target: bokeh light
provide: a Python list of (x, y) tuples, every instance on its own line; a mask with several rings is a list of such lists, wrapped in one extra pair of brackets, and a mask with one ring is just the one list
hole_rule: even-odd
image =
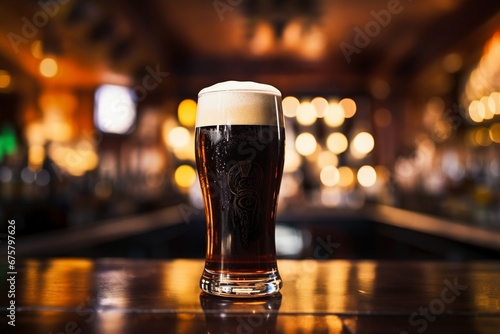
[(309, 102), (302, 102), (298, 108), (296, 118), (298, 123), (304, 126), (308, 126), (314, 124), (317, 119), (316, 111), (313, 105)]
[(330, 165), (337, 166), (339, 162), (338, 159), (337, 155), (327, 150), (324, 150), (318, 155), (317, 162), (319, 168), (322, 168), (328, 165)]
[(52, 142), (49, 144), (47, 154), (53, 160), (55, 164), (74, 176), (78, 176), (82, 175), (87, 171), (95, 169), (99, 163), (99, 157), (96, 152), (96, 148), (94, 143), (87, 139), (82, 139), (75, 142), (64, 142), (60, 143), (56, 142)]
[(489, 96), (487, 97), (487, 101), (488, 107), (494, 115), (496, 115), (498, 111), (497, 108), (493, 94), (493, 93)]
[(9, 87), (11, 84), (11, 76), (8, 72), (4, 70), (0, 70), (0, 89), (4, 89)]
[(339, 180), (338, 185), (341, 187), (346, 187), (344, 188), (350, 187), (354, 184), (355, 178), (353, 170), (349, 167), (347, 166), (343, 166), (338, 168), (339, 176)]
[(45, 150), (43, 146), (41, 145), (31, 145), (33, 146), (29, 147), (28, 156), (29, 165), (34, 169), (38, 168), (42, 165), (45, 158)]
[(46, 140), (43, 123), (39, 122), (32, 122), (27, 125), (25, 129), (25, 136), (27, 141), (29, 145), (41, 145), (45, 144)]
[(44, 58), (40, 63), (39, 68), (40, 72), (44, 77), (51, 78), (57, 75), (58, 71), (58, 65), (55, 59), (51, 58)]
[(302, 133), (298, 135), (295, 142), (295, 146), (298, 153), (304, 156), (308, 156), (312, 154), (316, 151), (317, 146), (317, 142), (314, 136), (310, 133), (305, 132), (307, 133)]
[(495, 123), (491, 125), (489, 129), (489, 135), (491, 140), (496, 143), (500, 143), (500, 123)]
[(291, 20), (287, 23), (285, 27), (284, 27), (282, 40), (283, 46), (285, 50), (295, 52), (299, 51), (300, 46), (303, 32), (303, 26), (300, 20)]
[(480, 101), (474, 100), (469, 104), (468, 110), (470, 119), (475, 122), (478, 123), (482, 122), (484, 119), (484, 112), (481, 116), (478, 106)]
[(489, 97), (489, 102), (491, 110), (493, 110), (495, 114), (496, 115), (500, 115), (500, 92), (492, 92)]
[(189, 165), (180, 165), (176, 170), (174, 174), (174, 178), (177, 185), (182, 188), (186, 188), (185, 189), (189, 188), (193, 185), (196, 180), (196, 173), (194, 169), (194, 168)]
[(336, 185), (339, 181), (340, 176), (339, 173), (338, 169), (334, 166), (328, 165), (323, 168), (320, 173), (320, 179), (323, 185), (330, 187), (332, 187)]
[(335, 132), (330, 134), (327, 138), (326, 145), (327, 143), (327, 148), (333, 153), (338, 155), (346, 151), (346, 150), (348, 146), (348, 141), (345, 135), (339, 132)]
[(286, 117), (290, 117), (291, 118), (296, 117), (297, 111), (298, 107), (299, 108), (300, 104), (299, 100), (296, 97), (292, 96), (288, 96), (284, 98), (282, 102), (283, 112)]
[(343, 109), (345, 114), (345, 118), (352, 118), (355, 114), (357, 110), (357, 108), (356, 104), (354, 100), (350, 98), (343, 98), (339, 103), (339, 104)]
[(491, 143), (490, 132), (488, 128), (484, 127), (481, 127), (477, 129), (475, 133), (475, 141), (478, 145), (483, 146), (489, 146)]
[(287, 148), (285, 154), (284, 171), (285, 173), (297, 171), (300, 167), (302, 162), (300, 155), (293, 149), (291, 149)]
[(190, 134), (189, 130), (183, 127), (176, 127), (171, 130), (170, 131), (167, 138), (167, 142), (170, 147), (175, 148), (181, 148), (188, 145), (190, 140)]
[(375, 143), (372, 135), (366, 132), (359, 132), (354, 138), (352, 144), (353, 149), (358, 153), (363, 154), (367, 154), (373, 150), (374, 146)]
[(493, 118), (495, 114), (495, 111), (490, 108), (489, 97), (490, 96), (484, 96), (480, 99), (478, 107), (479, 108), (482, 110), (484, 110), (484, 116), (483, 116), (485, 120), (489, 120)]
[(128, 133), (134, 125), (136, 118), (135, 94), (133, 90), (127, 87), (116, 85), (102, 85), (96, 90), (95, 97), (96, 102), (95, 104), (94, 117), (96, 125), (100, 130), (107, 133), (124, 134)]
[(367, 188), (372, 186), (376, 183), (377, 177), (377, 175), (375, 169), (371, 166), (366, 165), (364, 166), (363, 166), (358, 170), (357, 175), (358, 183), (362, 186)]
[(251, 39), (249, 42), (249, 46), (252, 53), (256, 55), (262, 55), (267, 53), (271, 51), (274, 45), (276, 44), (275, 39), (273, 27), (269, 23), (264, 21), (261, 21), (256, 23), (253, 37)]
[(197, 104), (194, 100), (190, 99), (185, 99), (179, 104), (177, 113), (178, 115), (178, 119), (180, 124), (186, 127), (192, 127), (195, 125), (196, 115)]
[(309, 59), (316, 59), (320, 58), (323, 54), (325, 49), (326, 42), (326, 38), (321, 28), (316, 25), (311, 25), (303, 31), (302, 44), (300, 50), (303, 56)]
[(344, 123), (345, 119), (345, 114), (344, 110), (340, 104), (335, 101), (333, 101), (329, 103), (329, 107), (324, 117), (324, 120), (327, 125), (334, 128), (340, 126)]
[(41, 40), (36, 40), (32, 42), (31, 47), (31, 52), (34, 57), (38, 59), (42, 59), (43, 57), (43, 45)]
[(49, 184), (50, 180), (50, 176), (49, 172), (43, 169), (41, 169), (37, 171), (35, 175), (35, 183), (40, 186), (45, 186)]
[(318, 118), (323, 118), (327, 112), (329, 107), (328, 101), (325, 98), (321, 97), (315, 97), (311, 102), (311, 103), (314, 107), (316, 111), (316, 114)]

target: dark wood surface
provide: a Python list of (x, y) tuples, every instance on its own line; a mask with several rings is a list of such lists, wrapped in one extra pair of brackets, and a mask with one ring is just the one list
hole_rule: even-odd
[(60, 259), (44, 260), (30, 259), (17, 264), (16, 287), (16, 327), (7, 326), (6, 309), (7, 302), (6, 266), (2, 265), (1, 295), (2, 316), (0, 333), (263, 333), (500, 333), (500, 262), (451, 263), (447, 262), (417, 262), (282, 260), (278, 262), (284, 284), (281, 295), (268, 299), (243, 300), (212, 297), (200, 294), (198, 282), (203, 266), (203, 260), (150, 261), (146, 260), (103, 259), (96, 260), (78, 259)]

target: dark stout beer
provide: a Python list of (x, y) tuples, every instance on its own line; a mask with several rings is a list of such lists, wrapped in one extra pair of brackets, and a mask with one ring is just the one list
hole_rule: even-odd
[(197, 168), (203, 171), (200, 175), (203, 196), (210, 199), (206, 212), (208, 221), (208, 243), (212, 246), (206, 250), (206, 268), (210, 270), (233, 271), (243, 270), (253, 272), (274, 270), (276, 264), (275, 249), (275, 228), (274, 224), (276, 212), (276, 199), (279, 192), (284, 156), (284, 130), (267, 126), (245, 125), (198, 127), (196, 131), (197, 143)]
[[(204, 91), (200, 92), (196, 130), (196, 162), (205, 205), (205, 212), (207, 223), (207, 245), (205, 269), (201, 279), (201, 287), (206, 292), (219, 295), (252, 297), (277, 293), (282, 285), (277, 268), (275, 246), (275, 230), (276, 208), (284, 161), (284, 143), (285, 137), (281, 107), (281, 98), (274, 90), (258, 91), (240, 90), (205, 92), (213, 95), (204, 100)], [(218, 107), (206, 103), (221, 103)], [(250, 87), (262, 87), (252, 83)]]

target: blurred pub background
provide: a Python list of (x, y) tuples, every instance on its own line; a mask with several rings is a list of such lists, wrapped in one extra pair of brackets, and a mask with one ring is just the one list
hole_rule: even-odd
[(202, 201), (194, 163), (194, 127), (197, 93), (202, 88), (224, 80), (249, 80), (273, 84), (282, 91), (287, 131), (285, 172), (282, 183), (277, 232), (277, 248), (280, 258), (351, 259), (437, 259), (446, 260), (499, 259), (500, 246), (500, 2), (464, 0), (337, 0), (193, 0), (175, 1), (19, 0), (4, 2), (0, 11), (0, 229), (7, 232), (7, 220), (16, 219), (17, 252), (22, 256), (114, 257), (147, 258), (204, 257), (205, 229)]

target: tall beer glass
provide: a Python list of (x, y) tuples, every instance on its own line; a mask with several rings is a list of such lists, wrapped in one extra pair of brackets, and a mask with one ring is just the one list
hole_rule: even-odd
[(207, 243), (205, 267), (200, 282), (201, 289), (210, 294), (231, 297), (256, 297), (276, 294), (280, 291), (282, 284), (276, 263), (275, 240), (275, 224), (278, 195), (283, 171), (285, 134), (280, 92), (272, 86), (250, 82), (228, 81), (202, 89), (199, 94), (196, 121), (196, 161), (199, 178), (203, 195), (207, 228)]

